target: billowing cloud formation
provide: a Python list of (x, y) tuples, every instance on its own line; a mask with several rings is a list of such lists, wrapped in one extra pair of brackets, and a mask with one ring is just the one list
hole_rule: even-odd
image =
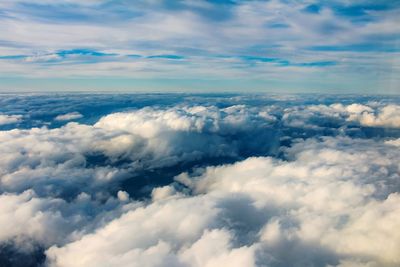
[[(105, 187), (112, 191), (117, 190), (120, 182), (130, 177), (140, 178), (143, 173), (162, 168), (191, 163), (212, 161), (217, 162), (223, 159), (235, 159), (250, 153), (267, 153), (276, 150), (278, 138), (273, 129), (274, 117), (267, 114), (264, 109), (250, 108), (243, 106), (233, 106), (222, 109), (214, 107), (194, 106), (196, 107), (177, 107), (166, 109), (145, 108), (137, 111), (111, 114), (104, 117), (93, 125), (70, 123), (59, 128), (49, 129), (45, 127), (23, 130), (17, 129), (0, 132), (0, 138), (3, 153), (0, 165), (1, 172), (0, 183), (2, 192), (20, 193), (31, 188), (41, 196), (61, 197), (69, 199), (77, 196), (81, 192), (93, 192), (99, 190), (102, 194)], [(267, 143), (260, 145), (254, 137), (271, 140)]]
[(126, 266), (129, 262), (142, 266), (222, 266), (256, 266), (258, 262), (269, 266), (295, 266), (299, 262), (307, 266), (315, 264), (322, 266), (330, 265), (353, 266), (360, 264), (375, 266), (395, 266), (399, 264), (400, 235), (394, 230), (400, 223), (400, 197), (397, 191), (399, 187), (399, 166), (397, 160), (400, 155), (399, 148), (377, 142), (342, 138), (328, 138), (321, 141), (313, 139), (295, 145), (286, 153), (294, 159), (288, 162), (267, 158), (253, 158), (231, 165), (206, 168), (199, 176), (191, 177), (185, 173), (175, 178), (193, 191), (194, 196), (173, 193), (165, 198), (158, 198), (145, 207), (133, 209), (95, 232), (60, 248), (53, 247), (47, 252), (53, 266)]
[(105, 220), (108, 213), (115, 216), (120, 214), (121, 202), (114, 198), (108, 198), (106, 204), (93, 200), (89, 194), (82, 193), (73, 200), (68, 202), (59, 198), (41, 198), (37, 196), (33, 190), (27, 190), (20, 194), (15, 194), (5, 193), (0, 196), (0, 204), (1, 210), (0, 222), (1, 230), (0, 240), (3, 242), (11, 239), (15, 240), (20, 248), (29, 250), (31, 245), (32, 240), (44, 246), (49, 246), (53, 244), (63, 244), (69, 240), (73, 240), (77, 238), (86, 231), (92, 231), (98, 220)]
[[(2, 99), (9, 114), (23, 114), (24, 120), (14, 128), (0, 131), (0, 249), (0, 263), (6, 266), (39, 266), (43, 264), (53, 267), (82, 266), (327, 266), (399, 266), (400, 235), (396, 231), (400, 226), (400, 150), (399, 103), (392, 99), (378, 98), (354, 99), (342, 96), (303, 100), (297, 96), (222, 96), (186, 96), (164, 104), (163, 96), (137, 96), (147, 103), (147, 107), (125, 105), (109, 110), (110, 97), (86, 96), (90, 107), (95, 104), (107, 111), (100, 117), (91, 115), (91, 109), (75, 104), (72, 95), (70, 108), (40, 110), (37, 98), (23, 97), (23, 110)], [(56, 115), (73, 113), (82, 114), (81, 123), (54, 121)], [(50, 105), (57, 101), (52, 96), (48, 96)], [(19, 103), (13, 96), (10, 102)]]
[[(312, 105), (304, 107), (303, 106), (285, 109), (284, 120), (287, 125), (297, 127), (317, 127), (316, 122), (312, 123), (313, 119), (320, 117), (328, 119), (332, 122), (337, 121), (335, 122), (341, 121), (354, 122), (362, 126), (392, 128), (400, 128), (400, 106), (395, 104), (383, 105), (376, 103), (371, 103), (367, 105), (355, 104), (345, 105), (336, 103), (328, 106), (326, 105)], [(327, 120), (321, 120), (320, 123), (327, 123)]]
[(362, 125), (371, 126), (389, 127), (398, 128), (400, 127), (400, 106), (396, 105), (389, 105), (380, 109), (377, 114), (372, 113), (370, 108), (364, 111), (353, 116), (351, 119), (355, 119), (359, 121)]

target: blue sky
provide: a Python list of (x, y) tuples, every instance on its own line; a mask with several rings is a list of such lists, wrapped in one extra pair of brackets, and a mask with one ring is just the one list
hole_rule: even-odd
[(206, 92), (225, 91), (352, 93), (400, 93), (400, 1), (338, 0), (331, 1), (297, 0), (245, 1), (236, 0), (216, 1), (173, 1), (151, 0), (147, 1), (101, 0), (80, 1), (76, 0), (5, 0), (0, 3), (0, 91), (202, 91)]

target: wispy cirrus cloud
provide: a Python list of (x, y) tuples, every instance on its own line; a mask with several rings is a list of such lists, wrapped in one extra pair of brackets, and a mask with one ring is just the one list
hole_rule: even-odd
[[(365, 0), (350, 3), (346, 1), (310, 1), (306, 2), (273, 0), (268, 1), (181, 1), (172, 3), (168, 1), (138, 1), (134, 3), (122, 1), (91, 1), (83, 3), (76, 1), (5, 1), (0, 5), (1, 13), (0, 68), (4, 74), (9, 76), (50, 78), (55, 77), (119, 77), (171, 78), (196, 80), (213, 79), (248, 79), (268, 81), (285, 78), (293, 83), (297, 82), (303, 84), (342, 80), (340, 87), (353, 85), (359, 88), (369, 84), (381, 84), (393, 91), (398, 84), (395, 74), (399, 72), (399, 42), (398, 17), (399, 5), (392, 1), (378, 4)], [(279, 60), (278, 64), (272, 64), (264, 59), (273, 58)], [(327, 66), (331, 70), (321, 78), (321, 73)], [(369, 82), (361, 83), (359, 77), (369, 77)], [(135, 61), (128, 55), (140, 55), (140, 60)], [(258, 62), (249, 66), (244, 58)], [(306, 77), (303, 81), (296, 79), (297, 74)], [(226, 60), (235, 57), (239, 62)], [(161, 74), (167, 69), (171, 70), (165, 75)], [(49, 62), (60, 63), (49, 66)], [(300, 69), (314, 67), (307, 71)], [(282, 65), (288, 67), (282, 71)], [(210, 66), (214, 69), (211, 75)]]

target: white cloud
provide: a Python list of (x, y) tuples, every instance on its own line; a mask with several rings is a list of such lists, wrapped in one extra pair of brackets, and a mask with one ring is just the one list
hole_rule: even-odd
[(83, 117), (83, 115), (78, 112), (70, 112), (70, 113), (59, 115), (55, 117), (55, 120), (60, 121), (67, 121), (72, 120), (79, 119)]
[(117, 196), (119, 200), (125, 202), (129, 200), (129, 194), (125, 191), (120, 191), (122, 190), (118, 191)]
[[(237, 145), (230, 145), (233, 136), (252, 131), (261, 137), (265, 136), (275, 138), (270, 128), (272, 119), (258, 109), (241, 106), (234, 106), (221, 110), (215, 107), (195, 106), (197, 107), (178, 107), (167, 109), (157, 109), (147, 108), (131, 112), (110, 114), (102, 118), (92, 126), (75, 123), (70, 123), (57, 129), (35, 128), (24, 130), (17, 129), (0, 132), (0, 140), (3, 153), (0, 165), (0, 184), (5, 192), (21, 192), (33, 188), (41, 195), (55, 194), (60, 195), (76, 194), (79, 190), (113, 186), (135, 172), (169, 166), (179, 163), (200, 160), (204, 158), (237, 157), (240, 149), (245, 149), (251, 146), (262, 151), (268, 151), (272, 146), (269, 142), (261, 147), (252, 136), (248, 137), (244, 136), (239, 140), (234, 141)], [(76, 118), (78, 114), (69, 113), (58, 119), (69, 119)], [(126, 162), (120, 166), (113, 166), (120, 161)]]
[[(399, 166), (397, 160), (400, 155), (397, 148), (377, 141), (342, 138), (326, 138), (323, 142), (312, 139), (299, 143), (286, 152), (294, 160), (289, 162), (268, 158), (252, 158), (230, 165), (208, 168), (196, 176), (181, 175), (176, 179), (192, 189), (195, 195), (170, 197), (175, 193), (171, 191), (160, 201), (156, 200), (145, 207), (132, 210), (95, 232), (62, 247), (52, 247), (47, 252), (51, 266), (125, 266), (127, 262), (153, 266), (166, 265), (155, 259), (163, 259), (170, 266), (257, 266), (261, 263), (271, 266), (286, 266), (301, 262), (306, 265), (330, 265), (353, 266), (359, 264), (374, 266), (395, 266), (399, 264), (400, 236), (396, 230), (400, 224), (400, 196), (396, 190), (399, 184)], [(153, 191), (163, 192), (171, 190), (164, 188)]]
[(391, 128), (400, 128), (400, 106), (396, 104), (372, 103), (368, 105), (358, 104), (356, 103), (348, 105), (344, 105), (340, 103), (336, 103), (328, 106), (322, 104), (318, 105), (300, 106), (291, 107), (284, 110), (283, 120), (285, 125), (293, 127), (302, 127), (318, 129), (325, 126), (327, 122), (331, 122), (341, 124), (345, 121), (350, 122), (355, 122), (362, 126)]
[(17, 243), (17, 248), (26, 249), (30, 250), (32, 241), (36, 244), (46, 247), (56, 244), (61, 245), (80, 238), (86, 232), (90, 232), (107, 221), (121, 213), (120, 207), (120, 202), (113, 198), (109, 198), (106, 203), (92, 199), (87, 193), (82, 193), (74, 199), (68, 202), (62, 199), (53, 197), (41, 198), (37, 196), (33, 190), (28, 190), (20, 194), (13, 194), (3, 193), (0, 197), (0, 226), (2, 230), (0, 234), (0, 243), (12, 240)]
[(192, 244), (190, 248), (183, 250), (180, 256), (182, 260), (187, 266), (200, 267), (209, 267), (230, 266), (234, 267), (249, 266), (255, 266), (256, 260), (255, 255), (256, 247), (248, 247), (232, 248), (231, 235), (227, 230), (212, 230), (210, 231), (205, 231), (203, 235), (199, 240)]
[(0, 126), (3, 125), (16, 123), (21, 121), (22, 119), (22, 115), (10, 115), (0, 114)]
[[(309, 2), (287, 1), (238, 1), (234, 4), (222, 6), (208, 2), (194, 5), (192, 1), (183, 1), (171, 8), (167, 1), (137, 1), (133, 4), (124, 3), (100, 5), (109, 1), (44, 0), (43, 1), (4, 1), (0, 4), (6, 15), (1, 18), (0, 27), (4, 41), (4, 51), (12, 51), (12, 55), (27, 55), (26, 60), (2, 60), (0, 66), (1, 73), (31, 77), (98, 77), (171, 78), (249, 78), (273, 81), (291, 78), (294, 83), (317, 80), (319, 85), (328, 81), (337, 84), (339, 79), (355, 82), (359, 77), (375, 83), (384, 89), (385, 85), (395, 88), (398, 83), (396, 75), (399, 71), (396, 53), (380, 53), (387, 47), (396, 49), (396, 40), (388, 37), (398, 35), (398, 9), (369, 11), (368, 20), (354, 22), (351, 16), (339, 16), (332, 5), (323, 5), (320, 13), (311, 14), (303, 11)], [(105, 60), (99, 57), (86, 62), (84, 57), (73, 62), (66, 58), (64, 64), (41, 64), (49, 60), (61, 59), (55, 54), (57, 51), (83, 47), (104, 51), (125, 51), (121, 56)], [(334, 61), (338, 63), (327, 71), (321, 71), (317, 68), (283, 67), (271, 62), (249, 62), (215, 56), (223, 54), (234, 57), (245, 55), (272, 57), (296, 63), (305, 62)], [(343, 47), (364, 43), (376, 47), (377, 53), (367, 53), (361, 57), (357, 51), (312, 51), (311, 47), (316, 44)], [(129, 54), (152, 55), (163, 54), (175, 54), (186, 57), (180, 63), (154, 59), (150, 61), (126, 59), (123, 55)], [(380, 35), (387, 41), (377, 44)], [(99, 17), (107, 18), (107, 25)], [(284, 25), (277, 28), (270, 25)], [(378, 76), (371, 77), (371, 72)]]
[[(130, 211), (92, 234), (85, 236), (77, 242), (60, 248), (52, 247), (47, 253), (55, 266), (124, 266), (129, 263), (135, 266), (157, 266), (171, 262), (173, 266), (180, 266), (178, 260), (173, 251), (192, 243), (201, 237), (204, 229), (215, 217), (217, 212), (206, 199), (200, 197), (175, 199), (166, 202), (155, 202), (146, 207)], [(83, 258), (77, 255), (85, 255)]]
[(169, 186), (158, 187), (153, 189), (151, 194), (153, 202), (154, 201), (156, 201), (171, 198), (169, 197), (174, 197), (179, 196), (176, 191), (174, 187), (167, 185)]
[(367, 112), (363, 112), (363, 113), (357, 116), (357, 118), (360, 122), (361, 125), (369, 126), (373, 127), (376, 126), (381, 127), (400, 128), (400, 106), (398, 105), (389, 105), (382, 107), (377, 113), (377, 114)]
[[(381, 125), (390, 125), (396, 119), (397, 106), (381, 102), (368, 102), (367, 104), (297, 105), (255, 106), (237, 105), (221, 108), (210, 105), (200, 106), (177, 105), (167, 108), (149, 108), (109, 114), (93, 125), (85, 125), (72, 122), (55, 129), (37, 128), (0, 131), (0, 229), (0, 242), (14, 242), (18, 248), (38, 243), (46, 252), (48, 265), (57, 267), (82, 266), (264, 266), (291, 266), (297, 263), (307, 266), (399, 266), (400, 235), (396, 231), (400, 224), (400, 174), (398, 138), (359, 139), (346, 137), (346, 126), (361, 132), (362, 116), (372, 113)], [(182, 169), (185, 164), (190, 165), (174, 181), (155, 188), (150, 179), (141, 175), (149, 173), (159, 179), (172, 168)], [(146, 179), (150, 198), (135, 200), (137, 191), (122, 184), (126, 180)], [(240, 161), (232, 164), (206, 167), (208, 158), (227, 158)], [(302, 134), (311, 128), (316, 131), (314, 138), (302, 135), (302, 139), (297, 139), (297, 130), (291, 130), (294, 124)], [(290, 142), (288, 146), (282, 146), (270, 153), (273, 146), (279, 146), (279, 138)], [(329, 129), (333, 129), (335, 137), (322, 137)], [(200, 162), (199, 167), (191, 168), (193, 162)], [(243, 158), (252, 155), (265, 155), (258, 157)], [(279, 157), (265, 157), (271, 153)], [(299, 100), (288, 98), (291, 103)]]
[[(400, 222), (398, 214), (400, 206), (395, 204), (400, 198), (396, 190), (399, 184), (398, 164), (396, 163), (399, 153), (396, 148), (392, 148), (370, 141), (328, 138), (322, 143), (311, 140), (296, 145), (287, 152), (296, 160), (292, 162), (281, 162), (266, 158), (254, 158), (226, 167), (210, 168), (201, 176), (189, 184), (196, 192), (210, 194), (233, 194), (244, 193), (254, 200), (255, 205), (259, 208), (271, 208), (277, 211), (272, 222), (266, 224), (261, 236), (267, 241), (265, 250), (273, 252), (271, 256), (276, 257), (276, 253), (289, 256), (293, 252), (275, 251), (281, 242), (285, 242), (294, 246), (300, 242), (329, 250), (340, 260), (351, 258), (356, 261), (362, 259), (364, 263), (375, 262), (377, 266), (394, 266), (400, 262), (397, 252), (400, 247), (400, 235), (395, 234), (395, 228)], [(383, 243), (391, 245), (383, 247)]]

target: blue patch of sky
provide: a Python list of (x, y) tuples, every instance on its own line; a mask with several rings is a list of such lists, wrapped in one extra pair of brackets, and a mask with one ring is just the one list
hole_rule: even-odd
[(316, 61), (318, 62), (313, 62), (297, 63), (293, 63), (291, 64), (295, 66), (306, 67), (325, 67), (337, 65), (337, 62), (333, 61)]
[(42, 4), (34, 3), (26, 3), (18, 3), (18, 7), (17, 12), (21, 13), (38, 20), (45, 21), (68, 21), (72, 22), (79, 21), (88, 21), (94, 16), (96, 12), (83, 12), (83, 9), (81, 7), (80, 9), (71, 5), (64, 4), (61, 9), (59, 5)]
[(239, 58), (245, 61), (254, 62), (270, 63), (274, 63), (279, 66), (287, 67), (288, 66), (309, 67), (325, 67), (337, 65), (337, 62), (333, 61), (323, 61), (303, 62), (292, 62), (288, 60), (280, 58), (261, 57), (259, 56), (240, 56)]
[(167, 54), (162, 54), (160, 55), (155, 55), (147, 56), (147, 58), (152, 59), (156, 58), (157, 59), (168, 59), (177, 60), (184, 59), (184, 57), (179, 55)]
[[(395, 0), (390, 2), (382, 1), (378, 1), (371, 3), (367, 4), (363, 3), (364, 4), (346, 5), (334, 5), (333, 8), (334, 12), (338, 15), (353, 17), (362, 16), (368, 15), (368, 12), (373, 11), (383, 11), (392, 9), (397, 6), (392, 3), (399, 2)], [(400, 7), (400, 5), (396, 5), (399, 7)]]
[(58, 55), (64, 57), (70, 55), (74, 55), (93, 56), (98, 57), (105, 56), (115, 56), (119, 54), (113, 53), (105, 53), (94, 50), (88, 49), (72, 49), (70, 50), (62, 50), (55, 53)]
[(317, 14), (320, 12), (321, 8), (321, 6), (316, 4), (312, 4), (307, 6), (302, 10), (308, 13)]
[[(60, 50), (54, 53), (56, 55), (62, 58), (68, 58), (68, 56), (82, 56), (84, 60), (89, 58), (87, 57), (93, 57), (97, 58), (98, 57), (103, 58), (101, 57), (106, 57), (123, 56), (116, 53), (106, 53), (95, 50), (87, 49), (72, 49), (70, 50)], [(180, 60), (186, 58), (182, 55), (168, 54), (161, 54), (145, 56), (140, 55), (136, 54), (130, 54), (128, 55), (122, 55), (128, 58), (140, 58), (157, 59), (161, 59)], [(35, 56), (33, 55), (0, 55), (0, 59), (24, 59), (30, 56)], [(54, 54), (52, 52), (47, 54), (43, 54), (44, 56)]]
[(143, 56), (142, 55), (134, 54), (130, 54), (126, 55), (126, 57), (131, 58), (142, 58)]
[(0, 59), (10, 60), (14, 60), (23, 59), (27, 57), (26, 55), (2, 55), (4, 56), (0, 56)]
[(276, 58), (267, 57), (257, 56), (240, 56), (239, 58), (246, 61), (250, 61), (267, 62), (278, 62), (282, 59)]
[(307, 6), (303, 9), (304, 12), (312, 14), (319, 14), (323, 8), (327, 8), (331, 9), (337, 16), (346, 17), (350, 21), (354, 23), (365, 23), (373, 21), (380, 18), (376, 18), (370, 14), (371, 12), (392, 10), (400, 7), (400, 1), (395, 0), (389, 1), (381, 0), (383, 1), (366, 1), (355, 3), (347, 2), (349, 3), (342, 3), (334, 1), (322, 1), (318, 3), (314, 3)]
[[(118, 54), (114, 53), (105, 53), (94, 50), (88, 49), (73, 49), (69, 50), (61, 50), (57, 51), (54, 53), (40, 54), (26, 55), (2, 55), (1, 54), (0, 59), (9, 60), (18, 60), (25, 59), (32, 56), (43, 56), (55, 54), (61, 58), (51, 58), (47, 60), (44, 60), (49, 63), (54, 62), (58, 62), (64, 59), (68, 58), (68, 56), (81, 56), (87, 61), (88, 61), (88, 57), (92, 58), (95, 57), (107, 57), (118, 56)], [(97, 62), (93, 60), (89, 62)]]
[(309, 50), (317, 51), (334, 52), (364, 52), (362, 53), (369, 52), (375, 52), (373, 53), (380, 52), (389, 53), (400, 52), (400, 47), (395, 45), (374, 44), (368, 43), (364, 43), (362, 44), (338, 45), (320, 45), (308, 47)]
[(285, 23), (270, 23), (272, 24), (268, 24), (267, 27), (272, 28), (282, 29), (285, 28), (290, 28), (290, 25), (289, 25)]
[(122, 1), (110, 1), (98, 5), (97, 8), (92, 8), (72, 3), (31, 3), (23, 2), (17, 4), (17, 12), (21, 13), (25, 15), (40, 21), (65, 22), (103, 22), (107, 19), (109, 23), (110, 23), (116, 20), (124, 20), (134, 18), (142, 15), (143, 13), (137, 8), (133, 8)]
[(207, 20), (215, 22), (220, 22), (227, 21), (235, 15), (233, 11), (235, 7), (246, 2), (249, 2), (253, 0), (205, 0), (206, 5), (192, 4), (197, 2), (201, 3), (201, 1), (163, 1), (163, 7), (167, 10), (181, 11), (183, 10), (192, 12), (207, 19)]
[[(253, 62), (254, 63), (272, 63), (278, 66), (288, 66), (311, 67), (323, 67), (332, 66), (337, 64), (337, 62), (331, 61), (299, 62), (301, 63), (292, 62), (286, 59), (279, 58), (273, 57), (268, 57), (248, 55), (239, 56), (223, 55), (209, 55), (204, 58), (237, 58), (254, 66)], [(94, 50), (86, 49), (74, 49), (70, 50), (62, 50), (54, 53), (64, 59), (72, 55), (82, 56), (82, 63), (95, 63), (102, 59), (95, 59), (98, 57), (107, 57), (120, 56), (119, 54), (113, 53), (105, 53)], [(123, 57), (130, 58), (160, 59), (173, 60), (180, 60), (188, 58), (182, 55), (168, 54), (160, 54), (156, 55), (144, 56), (136, 54), (132, 54), (130, 55), (126, 55)], [(29, 57), (26, 55), (12, 55), (8, 56), (0, 56), (0, 59), (7, 59), (14, 60), (23, 59)], [(47, 63), (57, 62), (63, 59), (51, 59)], [(313, 49), (321, 49), (323, 50), (328, 48), (326, 47), (315, 47)]]

